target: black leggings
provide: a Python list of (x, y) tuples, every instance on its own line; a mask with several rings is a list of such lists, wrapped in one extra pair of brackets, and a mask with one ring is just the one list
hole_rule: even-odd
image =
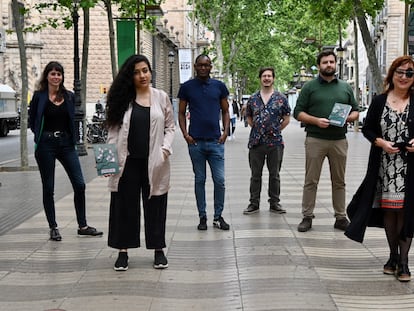
[(408, 254), (411, 246), (412, 238), (407, 237), (403, 238), (401, 236), (404, 220), (403, 208), (396, 211), (390, 210), (392, 211), (384, 210), (384, 224), (386, 235), (390, 250), (390, 254), (393, 256), (399, 256), (399, 263), (404, 264), (408, 264)]

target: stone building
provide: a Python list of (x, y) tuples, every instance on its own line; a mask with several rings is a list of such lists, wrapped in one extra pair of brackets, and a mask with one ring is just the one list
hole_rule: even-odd
[[(375, 50), (381, 74), (385, 77), (387, 71), (393, 60), (407, 52), (406, 31), (405, 22), (406, 6), (404, 2), (399, 0), (386, 0), (381, 11), (379, 11), (375, 19), (369, 23), (372, 38), (375, 45)], [(352, 22), (347, 29), (348, 37), (345, 43), (344, 78), (354, 87), (356, 82), (356, 73), (359, 72), (358, 87), (358, 91), (361, 105), (366, 107), (370, 103), (373, 95), (378, 92), (374, 88), (372, 78), (366, 53), (361, 34), (358, 32), (358, 51), (355, 50), (355, 43), (354, 28)], [(358, 62), (355, 62), (355, 57), (358, 53)], [(355, 69), (357, 63), (358, 65), (358, 71)]]
[[(155, 31), (151, 33), (143, 28), (141, 21), (140, 44), (140, 52), (149, 58), (152, 64), (154, 73), (153, 85), (169, 93), (170, 85), (170, 69), (173, 73), (173, 96), (177, 95), (179, 85), (178, 56), (177, 50), (181, 48), (190, 48), (194, 54), (209, 42), (204, 37), (205, 31), (201, 32), (201, 28), (191, 16), (192, 7), (187, 5), (187, 0), (168, 0), (161, 6), (165, 13), (164, 17), (157, 18), (155, 25)], [(65, 69), (65, 86), (69, 89), (73, 89), (74, 71), (74, 29), (48, 27), (34, 34), (29, 32), (24, 35), (26, 47), (29, 79), (29, 96), (33, 93), (42, 70), (49, 61), (54, 60), (61, 62)], [(109, 36), (107, 15), (102, 3), (98, 2), (97, 6), (90, 10), (90, 42), (88, 47), (89, 53), (87, 77), (87, 92), (85, 102), (94, 103), (101, 98), (103, 90), (109, 88), (112, 78), (109, 43)], [(0, 83), (8, 84), (19, 92), (21, 91), (20, 61), (16, 33), (11, 33), (13, 22), (10, 0), (2, 0), (0, 4), (1, 19), (0, 32), (5, 48), (2, 49), (0, 43)], [(59, 13), (48, 10), (44, 10), (41, 15), (33, 9), (24, 22), (26, 26), (39, 23), (47, 16), (60, 17)], [(83, 24), (83, 12), (79, 9), (79, 38), (80, 58), (82, 58)], [(171, 68), (168, 60), (168, 54), (171, 50), (175, 52), (175, 61)], [(22, 6), (30, 7), (38, 1), (32, 0), (20, 1)], [(71, 16), (68, 9), (64, 14)], [(113, 13), (118, 12), (113, 8)]]

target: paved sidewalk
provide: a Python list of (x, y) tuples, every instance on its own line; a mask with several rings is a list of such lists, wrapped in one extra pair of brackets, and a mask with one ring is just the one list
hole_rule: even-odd
[[(414, 283), (401, 283), (391, 276), (383, 275), (382, 268), (388, 256), (387, 246), (383, 230), (368, 228), (365, 244), (354, 243), (333, 227), (334, 222), (328, 166), (324, 167), (319, 188), (313, 228), (309, 232), (299, 233), (296, 228), (301, 219), (301, 202), (304, 168), (304, 132), (293, 119), (284, 132), (286, 146), (281, 178), (282, 205), (288, 212), (282, 215), (269, 213), (267, 199), (267, 172), (265, 168), (260, 213), (246, 216), (241, 213), (248, 203), (250, 173), (247, 160), (247, 144), (248, 130), (238, 121), (234, 139), (226, 143), (226, 201), (223, 216), (231, 225), (230, 231), (221, 231), (212, 227), (212, 179), (207, 180), (208, 230), (204, 232), (197, 231), (198, 220), (193, 189), (193, 174), (186, 146), (179, 129), (175, 138), (167, 222), (167, 254), (170, 268), (160, 271), (152, 268), (153, 252), (142, 248), (129, 250), (129, 270), (125, 272), (114, 272), (113, 265), (118, 252), (107, 247), (107, 237), (109, 194), (106, 188), (106, 179), (97, 177), (87, 183), (88, 223), (106, 232), (102, 238), (79, 238), (76, 234), (77, 226), (74, 213), (72, 192), (57, 200), (57, 217), (63, 238), (61, 242), (49, 242), (47, 224), (42, 210), (0, 237), (0, 310), (100, 310), (141, 310), (145, 311), (178, 310), (241, 310), (246, 311), (275, 310), (414, 310)], [(347, 201), (351, 198), (365, 172), (369, 145), (360, 133), (349, 132), (349, 157), (347, 171)], [(29, 204), (41, 205), (41, 193), (22, 189), (11, 190), (7, 199), (10, 204), (23, 198)], [(21, 172), (0, 173), (0, 177), (13, 181), (24, 180)], [(410, 256), (411, 267), (414, 271), (414, 257)], [(84, 170), (93, 171), (90, 163)], [(0, 201), (4, 200), (4, 191)]]

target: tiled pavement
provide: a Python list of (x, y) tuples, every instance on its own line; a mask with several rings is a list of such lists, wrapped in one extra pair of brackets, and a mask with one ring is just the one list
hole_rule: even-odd
[[(355, 243), (333, 228), (334, 223), (328, 167), (324, 166), (317, 198), (316, 216), (312, 231), (300, 234), (296, 228), (301, 219), (300, 207), (304, 170), (304, 133), (295, 120), (285, 129), (286, 150), (281, 174), (282, 186), (282, 204), (288, 210), (285, 215), (269, 214), (267, 200), (267, 173), (264, 169), (261, 213), (247, 216), (241, 213), (248, 203), (249, 172), (246, 145), (249, 130), (238, 123), (235, 134), (236, 138), (226, 143), (226, 202), (223, 216), (231, 225), (231, 231), (220, 231), (212, 227), (212, 181), (208, 179), (207, 188), (209, 227), (205, 232), (196, 231), (198, 220), (193, 191), (193, 173), (185, 144), (178, 130), (174, 146), (167, 223), (167, 254), (170, 267), (163, 271), (152, 269), (153, 252), (143, 248), (130, 250), (129, 271), (116, 273), (112, 268), (118, 252), (106, 246), (109, 196), (104, 178), (96, 177), (87, 183), (88, 223), (106, 231), (103, 238), (77, 238), (76, 225), (71, 193), (57, 201), (57, 216), (63, 238), (62, 242), (48, 242), (48, 231), (43, 211), (0, 236), (0, 310), (131, 310), (157, 311), (162, 310), (241, 310), (248, 311), (271, 310), (414, 310), (414, 283), (399, 283), (393, 276), (382, 275), (382, 267), (387, 258), (387, 248), (383, 230), (369, 228), (364, 244)], [(349, 157), (347, 171), (347, 200), (351, 198), (365, 171), (369, 145), (360, 133), (349, 132)], [(3, 172), (2, 178), (19, 179), (21, 172)], [(27, 201), (40, 203), (41, 197), (29, 191)]]

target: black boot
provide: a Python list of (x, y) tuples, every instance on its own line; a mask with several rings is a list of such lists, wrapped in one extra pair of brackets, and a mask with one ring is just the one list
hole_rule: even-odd
[(384, 266), (383, 269), (383, 273), (389, 275), (393, 275), (396, 273), (397, 269), (397, 265), (399, 261), (399, 256), (400, 255), (391, 253), (390, 256), (390, 257), (387, 262)]

